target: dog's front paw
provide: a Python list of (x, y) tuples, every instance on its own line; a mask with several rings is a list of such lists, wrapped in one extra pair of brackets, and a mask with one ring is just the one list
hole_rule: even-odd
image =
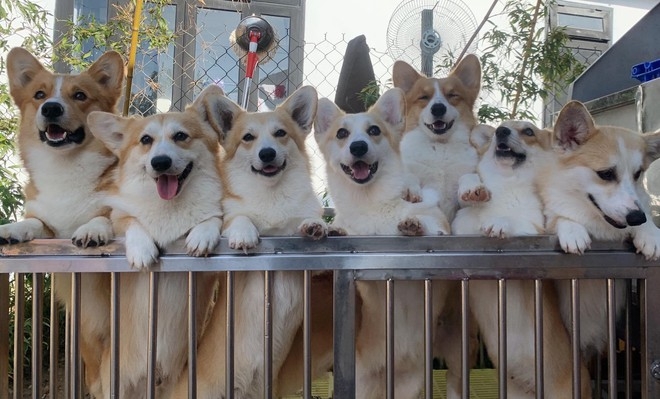
[(398, 225), (398, 229), (402, 235), (407, 236), (421, 236), (425, 235), (425, 234), (422, 222), (416, 217), (411, 217), (401, 221)]
[(302, 235), (313, 239), (318, 240), (328, 235), (328, 229), (326, 223), (319, 219), (305, 219), (299, 227), (299, 230)]
[(143, 228), (136, 224), (132, 224), (126, 231), (125, 238), (126, 256), (129, 264), (134, 268), (140, 270), (148, 268), (158, 262), (160, 251), (156, 244), (148, 233)]
[(412, 188), (409, 188), (404, 191), (403, 196), (402, 196), (405, 201), (413, 203), (417, 203), (422, 201), (422, 199), (421, 190), (416, 189)]
[(186, 248), (189, 255), (194, 256), (202, 256), (206, 255), (218, 245), (221, 235), (222, 222), (220, 218), (214, 217), (203, 222), (194, 227), (189, 233), (186, 238)]
[(638, 253), (644, 255), (647, 260), (657, 260), (660, 256), (660, 231), (654, 226), (650, 226), (652, 227), (636, 230), (633, 240), (633, 243)]
[(159, 258), (160, 251), (154, 242), (150, 240), (147, 242), (129, 242), (127, 237), (126, 244), (126, 256), (129, 263), (132, 267), (139, 270), (146, 269), (157, 263)]
[(467, 203), (473, 203), (486, 202), (490, 201), (491, 195), (490, 191), (483, 185), (478, 186), (467, 190), (461, 194), (461, 200)]
[(568, 253), (583, 254), (585, 250), (589, 248), (591, 243), (591, 238), (585, 227), (575, 222), (567, 220), (562, 220), (557, 223), (557, 234), (560, 245), (563, 250)]
[(43, 236), (43, 224), (39, 219), (30, 218), (15, 223), (7, 224), (0, 226), (0, 245), (15, 244), (22, 242), (30, 241), (35, 238), (39, 238)]
[(234, 249), (246, 251), (249, 249), (255, 248), (259, 242), (259, 233), (255, 225), (245, 216), (237, 216), (229, 225), (222, 235), (228, 237), (228, 244), (231, 249)]
[(74, 233), (72, 237), (72, 243), (77, 246), (82, 248), (102, 246), (109, 242), (109, 240), (113, 238), (114, 234), (110, 220), (105, 217), (96, 217), (87, 223), (79, 227)]
[(347, 236), (348, 232), (343, 228), (338, 226), (330, 225), (328, 227), (328, 231), (327, 235), (330, 236)]
[(481, 226), (481, 230), (485, 236), (496, 238), (505, 238), (511, 235), (510, 231), (511, 227), (508, 221), (502, 218), (495, 218), (495, 219)]

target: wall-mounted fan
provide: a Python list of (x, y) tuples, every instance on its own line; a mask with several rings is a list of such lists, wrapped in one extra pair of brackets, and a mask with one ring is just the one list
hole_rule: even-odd
[[(432, 75), (434, 71), (434, 66), (438, 64), (442, 57), (451, 54), (458, 56), (461, 52), (477, 27), (477, 21), (467, 5), (460, 0), (408, 0), (401, 3), (393, 13), (388, 26), (387, 35), (388, 51), (393, 58), (406, 61), (415, 66), (428, 76)], [(477, 39), (470, 44), (469, 52), (475, 52)]]

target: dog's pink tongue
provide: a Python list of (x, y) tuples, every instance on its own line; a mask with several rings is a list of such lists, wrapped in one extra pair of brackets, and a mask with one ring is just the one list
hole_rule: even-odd
[(162, 199), (169, 200), (175, 197), (177, 193), (178, 189), (178, 179), (176, 175), (160, 175), (157, 179), (157, 189), (159, 194)]
[(370, 171), (369, 165), (364, 162), (360, 161), (353, 164), (352, 169), (352, 173), (354, 178), (360, 180), (366, 179), (369, 175)]

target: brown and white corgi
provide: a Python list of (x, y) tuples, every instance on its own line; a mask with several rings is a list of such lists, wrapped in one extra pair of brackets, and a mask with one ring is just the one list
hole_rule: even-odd
[[(226, 154), (222, 164), (227, 177), (228, 192), (223, 201), (225, 216), (223, 235), (227, 237), (230, 248), (246, 252), (258, 245), (261, 236), (302, 236), (318, 240), (327, 234), (327, 226), (323, 220), (321, 203), (312, 187), (309, 162), (304, 142), (311, 129), (317, 110), (317, 92), (310, 85), (298, 89), (272, 112), (246, 112), (226, 97), (215, 108)], [(255, 398), (264, 395), (264, 272), (235, 272), (235, 327), (234, 365), (235, 369), (234, 394), (236, 398)], [(273, 341), (272, 372), (275, 379), (289, 351), (303, 316), (303, 273), (296, 271), (274, 271), (272, 278), (272, 321)], [(225, 389), (226, 296), (221, 295), (213, 311), (207, 330), (199, 343), (197, 393), (198, 399), (224, 397)], [(187, 376), (183, 375), (178, 384), (174, 398), (187, 398)], [(225, 280), (221, 279), (221, 293), (225, 290)]]
[[(92, 135), (87, 124), (87, 115), (93, 111), (114, 112), (121, 93), (125, 73), (123, 59), (117, 52), (111, 51), (105, 53), (87, 69), (77, 75), (55, 74), (48, 70), (31, 54), (23, 48), (13, 48), (7, 56), (7, 71), (11, 96), (20, 110), (21, 117), (18, 138), (18, 147), (23, 165), (29, 177), (25, 190), (25, 218), (19, 222), (0, 226), (0, 244), (11, 244), (39, 238), (56, 238), (71, 239), (74, 244), (81, 247), (92, 247), (106, 244), (114, 235), (109, 218), (109, 209), (103, 202), (110, 172), (116, 163), (116, 158), (103, 144)], [(109, 333), (109, 276), (101, 273), (82, 274), (81, 293), (81, 353), (86, 371), (86, 382), (93, 395), (100, 392), (99, 368), (103, 344)], [(56, 298), (68, 308), (71, 302), (71, 278), (69, 274), (56, 274), (53, 285)]]
[[(220, 242), (223, 215), (221, 201), (224, 194), (224, 186), (220, 164), (220, 133), (213, 128), (218, 127), (220, 115), (214, 111), (225, 96), (218, 86), (209, 86), (201, 92), (197, 99), (184, 112), (170, 112), (142, 118), (137, 117), (127, 118), (103, 112), (92, 112), (88, 119), (91, 130), (118, 157), (119, 162), (107, 202), (112, 208), (112, 221), (118, 235), (125, 235), (126, 256), (131, 266), (145, 271), (158, 263), (160, 250), (178, 240), (185, 237), (185, 247), (191, 256), (204, 256)], [(121, 397), (140, 398), (146, 396), (148, 332), (149, 273), (122, 273), (120, 288), (120, 326), (119, 349)], [(187, 333), (188, 273), (163, 273), (159, 279), (158, 296), (156, 372), (158, 396), (167, 397), (185, 366), (187, 358)], [(218, 276), (213, 273), (197, 273), (197, 322), (199, 332), (212, 300), (212, 292)], [(106, 348), (102, 363), (103, 398), (109, 397), (110, 359), (110, 348)]]

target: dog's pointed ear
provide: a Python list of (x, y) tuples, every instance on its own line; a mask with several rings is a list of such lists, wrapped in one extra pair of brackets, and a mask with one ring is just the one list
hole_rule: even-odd
[(17, 47), (10, 50), (7, 56), (6, 63), (8, 79), (11, 94), (15, 99), (21, 90), (31, 82), (38, 72), (45, 70), (43, 66), (30, 52), (25, 49), (20, 47)]
[(86, 71), (94, 80), (111, 92), (113, 97), (120, 98), (125, 74), (125, 67), (123, 58), (117, 51), (107, 51), (92, 64)]
[(646, 155), (649, 159), (649, 163), (656, 159), (660, 158), (660, 130), (656, 131), (657, 132), (642, 134), (646, 144)]
[(93, 111), (88, 114), (87, 119), (87, 125), (93, 135), (103, 142), (106, 146), (113, 154), (118, 155), (126, 137), (126, 126), (129, 120), (113, 113), (100, 111)]
[(285, 100), (278, 108), (284, 109), (306, 134), (310, 132), (317, 113), (318, 101), (318, 95), (316, 90), (311, 86), (303, 86), (298, 89)]
[(587, 109), (581, 102), (573, 100), (568, 103), (561, 109), (553, 130), (556, 139), (558, 143), (563, 149), (570, 150), (574, 149), (585, 142), (594, 134), (595, 128), (593, 119)]
[(405, 122), (406, 108), (405, 95), (402, 89), (397, 88), (393, 88), (384, 92), (379, 98), (370, 111), (374, 111), (385, 121), (394, 128), (395, 132), (401, 135), (405, 129)]
[(218, 85), (209, 85), (202, 91), (189, 107), (199, 114), (205, 122), (209, 124), (218, 136), (218, 140), (222, 143), (231, 129), (238, 113), (244, 112), (239, 106), (226, 96), (223, 90)]
[(321, 98), (318, 102), (318, 109), (314, 125), (315, 136), (317, 140), (325, 134), (332, 125), (334, 121), (342, 116), (343, 112), (334, 102), (326, 98)]
[(417, 81), (418, 80), (423, 77), (416, 69), (407, 63), (400, 60), (396, 60), (393, 66), (392, 79), (394, 87), (402, 89), (405, 93), (409, 92)]
[(481, 67), (480, 62), (477, 56), (473, 54), (467, 54), (454, 68), (451, 72), (452, 75), (456, 77), (468, 88), (474, 90), (479, 91), (481, 84)]

